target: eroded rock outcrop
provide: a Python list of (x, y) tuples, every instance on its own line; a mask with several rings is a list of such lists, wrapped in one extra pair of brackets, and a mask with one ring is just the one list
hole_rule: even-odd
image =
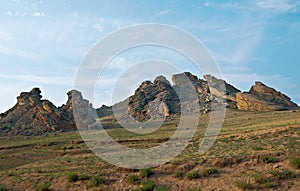
[(0, 123), (1, 134), (14, 135), (18, 134), (27, 135), (36, 135), (51, 131), (55, 131), (63, 129), (70, 129), (75, 128), (71, 118), (64, 113), (60, 110), (52, 103), (48, 100), (42, 100), (41, 92), (39, 88), (34, 88), (29, 92), (23, 92), (17, 97), (17, 101), (16, 105), (5, 113), (1, 114)]
[(295, 109), (298, 107), (297, 104), (293, 103), (289, 97), (279, 92), (272, 88), (271, 88), (260, 82), (255, 82), (255, 85), (252, 86), (249, 92), (241, 93), (236, 94), (236, 98), (238, 109), (242, 110), (255, 111), (265, 111), (286, 110)]
[(160, 76), (155, 79), (153, 83), (149, 81), (143, 82), (135, 92), (134, 95), (129, 97), (128, 104), (128, 109), (131, 116), (140, 121), (145, 120), (151, 118), (159, 118), (171, 115), (179, 112), (179, 100), (175, 91), (172, 87), (169, 81), (163, 76)]
[(96, 111), (92, 106), (92, 105), (88, 100), (84, 99), (83, 98), (82, 93), (76, 90), (72, 90), (67, 93), (68, 97), (67, 103), (58, 108), (60, 109), (58, 110), (62, 111), (70, 120), (71, 118), (73, 123), (75, 127), (75, 123), (78, 129), (84, 130), (85, 129), (96, 128), (97, 124), (96, 125), (96, 120), (97, 116)]

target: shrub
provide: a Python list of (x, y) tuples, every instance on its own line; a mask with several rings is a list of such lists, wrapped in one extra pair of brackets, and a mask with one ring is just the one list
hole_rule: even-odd
[(202, 173), (204, 177), (205, 175), (206, 177), (210, 175), (214, 174), (218, 172), (217, 169), (213, 168), (206, 168), (208, 169), (204, 169)]
[(137, 175), (133, 174), (129, 175), (127, 177), (127, 182), (131, 184), (138, 184), (139, 182), (139, 177)]
[(69, 182), (74, 182), (78, 180), (78, 175), (76, 173), (72, 173), (68, 175), (67, 178)]
[(148, 177), (154, 174), (154, 172), (152, 168), (148, 168), (144, 169), (140, 169), (140, 176), (143, 177)]
[(289, 164), (294, 168), (299, 169), (300, 167), (300, 158), (295, 157), (291, 157), (289, 160)]
[(7, 190), (5, 185), (2, 185), (1, 183), (0, 187), (0, 191), (6, 191)]
[(239, 188), (246, 190), (247, 189), (251, 189), (252, 187), (249, 181), (245, 180), (239, 180), (235, 182), (235, 185)]
[(191, 179), (195, 179), (200, 177), (200, 175), (198, 171), (194, 170), (192, 172), (191, 170), (188, 174), (187, 172), (187, 178), (191, 180)]
[(150, 180), (143, 180), (141, 181), (142, 187), (141, 186), (140, 191), (153, 191), (153, 190), (155, 186), (155, 185), (154, 181)]
[(88, 180), (89, 178), (89, 176), (85, 174), (80, 175), (78, 176), (78, 180)]
[(290, 178), (294, 178), (295, 176), (295, 172), (291, 171), (287, 169), (285, 169), (281, 171), (280, 171), (276, 169), (274, 170), (270, 170), (269, 173), (270, 174), (277, 178), (282, 180)]
[(90, 181), (90, 185), (93, 186), (99, 186), (103, 184), (104, 184), (105, 180), (105, 178), (101, 176), (94, 176), (96, 177), (92, 177), (92, 179)]
[(169, 191), (170, 189), (168, 185), (158, 185), (160, 186), (156, 186), (153, 191)]
[(40, 185), (35, 188), (35, 191), (50, 191), (50, 184), (49, 183), (45, 183), (41, 185)]
[(181, 178), (183, 176), (183, 172), (181, 171), (178, 171), (174, 172), (172, 176), (175, 178)]
[(263, 156), (262, 159), (263, 162), (266, 163), (274, 163), (278, 162), (278, 159), (272, 156)]
[(271, 188), (275, 186), (274, 183), (267, 181), (269, 182), (265, 182), (264, 184), (266, 188)]

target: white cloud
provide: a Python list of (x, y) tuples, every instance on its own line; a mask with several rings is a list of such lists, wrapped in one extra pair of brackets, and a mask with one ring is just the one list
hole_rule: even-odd
[(298, 9), (300, 5), (300, 2), (296, 0), (295, 1), (293, 0), (257, 0), (256, 3), (256, 4), (259, 8), (268, 9), (269, 9), (276, 12), (282, 13), (290, 11), (294, 12), (298, 12), (299, 11)]
[(165, 9), (167, 10), (163, 10), (155, 14), (155, 16), (165, 15), (171, 12), (170, 11), (169, 9)]

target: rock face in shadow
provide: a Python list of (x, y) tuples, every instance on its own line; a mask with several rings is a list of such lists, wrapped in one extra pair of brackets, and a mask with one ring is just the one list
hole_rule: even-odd
[(242, 110), (253, 111), (265, 111), (286, 110), (295, 109), (298, 107), (297, 104), (293, 103), (289, 97), (279, 92), (272, 88), (271, 88), (260, 82), (255, 82), (255, 85), (252, 86), (249, 92), (242, 93), (238, 93), (236, 97), (237, 97), (237, 103), (238, 109)]
[(72, 119), (67, 115), (59, 109), (52, 103), (48, 100), (42, 100), (41, 92), (39, 88), (34, 88), (29, 92), (22, 92), (17, 98), (17, 102), (15, 106), (6, 112), (0, 115), (0, 124), (1, 134), (14, 135), (20, 134), (25, 135), (36, 135), (51, 131), (56, 131), (64, 129), (70, 129), (75, 128)]

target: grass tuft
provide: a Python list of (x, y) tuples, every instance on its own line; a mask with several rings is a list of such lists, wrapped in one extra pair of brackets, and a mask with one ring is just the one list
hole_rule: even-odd
[(192, 170), (194, 171), (189, 171), (191, 172), (187, 173), (187, 176), (186, 174), (187, 178), (191, 180), (191, 179), (195, 179), (200, 177), (200, 175), (198, 171), (196, 170)]
[(0, 186), (0, 191), (7, 191), (6, 186), (2, 184)]
[(293, 168), (298, 169), (300, 168), (300, 158), (296, 157), (292, 157), (289, 159), (289, 163)]
[(266, 156), (268, 155), (262, 157), (262, 161), (265, 163), (274, 163), (278, 162), (278, 159), (272, 156)]
[(212, 175), (212, 174), (216, 174), (218, 172), (217, 169), (213, 168), (206, 168), (208, 169), (204, 169), (202, 172), (202, 175), (206, 177)]
[(284, 170), (280, 171), (276, 169), (273, 170), (270, 170), (269, 173), (270, 174), (274, 176), (274, 177), (278, 179), (283, 180), (291, 178), (293, 178), (297, 175), (294, 174), (296, 173), (287, 169), (282, 169)]
[(35, 188), (35, 191), (50, 191), (50, 184), (49, 183), (45, 183), (41, 185), (40, 185)]
[(181, 178), (183, 176), (183, 172), (181, 171), (178, 171), (174, 172), (172, 176), (175, 178)]
[(145, 169), (140, 169), (140, 175), (142, 178), (146, 178), (149, 177), (154, 174), (154, 172), (152, 168), (147, 168)]
[(139, 184), (139, 176), (134, 174), (131, 174), (127, 176), (127, 182), (134, 185)]
[(235, 183), (235, 185), (239, 188), (243, 189), (244, 190), (248, 190), (252, 188), (252, 187), (249, 180), (245, 180), (244, 179), (240, 180), (237, 180)]
[(72, 173), (68, 175), (67, 178), (69, 182), (73, 182), (77, 181), (79, 177), (78, 176), (76, 173)]
[(96, 186), (95, 187), (103, 185), (105, 182), (105, 178), (101, 176), (94, 176), (96, 177), (92, 177), (90, 181), (90, 185), (92, 186)]
[(155, 182), (153, 180), (149, 180), (145, 179), (147, 180), (142, 180), (141, 182), (142, 188), (141, 186), (139, 190), (142, 191), (153, 191), (155, 187)]

